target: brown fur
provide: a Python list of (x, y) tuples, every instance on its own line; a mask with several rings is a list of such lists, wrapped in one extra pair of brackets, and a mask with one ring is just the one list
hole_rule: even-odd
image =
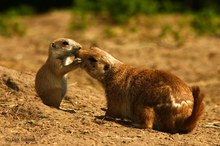
[(125, 64), (119, 61), (106, 52), (96, 47), (93, 47), (89, 49), (82, 49), (75, 55), (83, 60), (83, 62), (81, 67), (87, 71), (90, 75), (101, 82), (105, 90), (107, 99), (107, 107), (106, 116), (124, 118), (128, 118), (132, 120), (137, 127), (144, 128), (151, 128), (166, 132), (175, 133), (177, 132), (182, 133), (186, 133), (192, 131), (204, 109), (202, 101), (204, 96), (199, 93), (199, 87), (193, 87), (191, 92), (189, 87), (180, 79), (174, 75), (168, 72), (157, 70), (136, 68)]
[(67, 87), (67, 80), (66, 75), (68, 72), (77, 68), (81, 62), (79, 59), (75, 59), (71, 64), (69, 64), (68, 59), (69, 56), (73, 56), (75, 52), (79, 50), (81, 47), (81, 45), (74, 41), (70, 39), (64, 38), (60, 38), (55, 40), (50, 44), (48, 58), (45, 63), (39, 70), (36, 75), (35, 84), (35, 88), (37, 93), (40, 97), (44, 104), (58, 108), (59, 108), (61, 102), (66, 93)]

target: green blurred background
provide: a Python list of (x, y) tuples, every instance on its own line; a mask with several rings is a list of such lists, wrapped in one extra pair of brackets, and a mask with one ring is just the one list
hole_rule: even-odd
[(207, 9), (211, 9), (217, 12), (219, 11), (220, 5), (220, 1), (216, 0), (184, 0), (180, 1), (174, 0), (119, 0), (67, 0), (61, 1), (63, 0), (48, 0), (44, 1), (36, 0), (15, 0), (11, 1), (5, 0), (1, 0), (1, 4), (0, 7), (1, 11), (4, 11), (10, 8), (21, 6), (25, 6), (24, 5), (32, 7), (36, 12), (44, 12), (54, 8), (71, 8), (72, 6), (76, 7), (80, 6), (79, 9), (89, 10), (98, 12), (104, 10), (108, 11), (113, 14), (115, 13), (122, 12), (129, 14), (143, 13), (147, 13), (147, 14), (151, 13), (160, 12), (180, 12), (180, 13), (188, 11), (196, 12), (201, 11)]
[[(206, 34), (216, 36), (220, 36), (220, 22), (218, 18), (220, 7), (220, 1), (216, 0), (184, 0), (180, 1), (174, 0), (114, 0), (63, 0), (65, 1), (57, 0), (47, 0), (43, 1), (37, 0), (15, 0), (11, 1), (5, 0), (1, 0), (0, 5), (0, 34), (5, 36), (9, 35), (10, 29), (13, 29), (14, 33), (18, 33), (23, 34), (22, 29), (18, 22), (14, 22), (8, 26), (8, 19), (12, 18), (13, 16), (34, 15), (47, 12), (56, 9), (68, 9), (77, 13), (82, 17), (89, 13), (96, 15), (105, 15), (109, 19), (111, 23), (116, 24), (125, 24), (130, 18), (140, 14), (144, 15), (148, 15), (169, 14), (188, 15), (192, 15), (192, 19), (190, 19), (189, 23), (192, 28), (196, 33), (201, 34)], [(169, 25), (163, 28), (165, 32), (170, 29)], [(79, 24), (80, 27), (85, 25)]]

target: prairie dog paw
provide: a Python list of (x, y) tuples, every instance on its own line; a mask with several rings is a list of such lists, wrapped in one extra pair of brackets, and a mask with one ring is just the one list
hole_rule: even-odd
[(82, 63), (82, 59), (80, 58), (75, 58), (73, 61), (73, 63)]

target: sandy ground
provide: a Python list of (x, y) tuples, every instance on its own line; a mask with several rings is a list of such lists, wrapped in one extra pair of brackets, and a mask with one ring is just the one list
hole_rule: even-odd
[[(182, 38), (178, 42), (169, 36), (158, 39), (157, 37), (160, 33), (160, 28), (163, 23), (167, 23), (173, 25), (181, 19), (179, 16), (164, 16), (153, 18), (140, 18), (136, 21), (132, 21), (125, 27), (112, 26), (107, 24), (104, 19), (89, 18), (85, 23), (89, 26), (84, 30), (69, 31), (69, 25), (71, 21), (76, 22), (76, 17), (71, 17), (70, 12), (52, 12), (41, 16), (26, 17), (22, 18), (22, 24), (27, 27), (27, 33), (23, 36), (4, 37), (0, 36), (0, 134), (0, 145), (50, 144), (59, 145), (80, 145), (84, 146), (93, 145), (118, 145), (183, 145), (220, 145), (220, 39), (218, 38), (203, 36), (196, 36), (189, 32), (187, 28), (179, 29)], [(106, 104), (104, 93), (100, 85), (83, 71), (79, 69), (69, 73), (69, 86), (67, 96), (61, 106), (71, 110), (65, 111), (59, 110), (46, 106), (41, 102), (34, 89), (34, 80), (36, 72), (46, 59), (49, 42), (60, 37), (68, 37), (80, 42), (83, 46), (87, 47), (92, 44), (96, 44), (120, 60), (134, 66), (167, 70), (175, 74), (185, 81), (189, 85), (198, 85), (205, 94), (205, 112), (195, 129), (190, 134), (170, 134), (148, 129), (142, 129), (132, 128), (129, 122), (119, 121), (108, 121), (101, 119), (104, 114), (105, 102)], [(134, 25), (136, 29), (132, 32)]]

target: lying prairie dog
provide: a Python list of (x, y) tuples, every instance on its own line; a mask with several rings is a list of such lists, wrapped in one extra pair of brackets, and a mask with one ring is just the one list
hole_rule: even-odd
[(54, 40), (49, 46), (49, 52), (48, 57), (45, 63), (39, 70), (36, 75), (35, 82), (35, 88), (37, 93), (40, 97), (44, 104), (57, 108), (59, 108), (60, 104), (66, 93), (67, 89), (67, 73), (73, 70), (74, 70), (80, 66), (81, 60), (76, 58), (70, 64), (70, 56), (74, 56), (74, 55), (77, 51), (81, 49), (81, 45), (73, 40), (66, 38), (61, 38)]
[(191, 89), (180, 79), (176, 76), (168, 72), (159, 70), (136, 68), (121, 62), (108, 53), (96, 47), (92, 47), (89, 49), (81, 49), (76, 53), (76, 57), (81, 58), (82, 62), (81, 67), (91, 76), (100, 82), (105, 90), (107, 101), (107, 107), (106, 116), (116, 118), (127, 118), (133, 121), (134, 125), (140, 128), (150, 128), (171, 133), (187, 133), (191, 131), (195, 128), (196, 124), (204, 109), (203, 100), (204, 95), (200, 93), (199, 87), (193, 87)]

